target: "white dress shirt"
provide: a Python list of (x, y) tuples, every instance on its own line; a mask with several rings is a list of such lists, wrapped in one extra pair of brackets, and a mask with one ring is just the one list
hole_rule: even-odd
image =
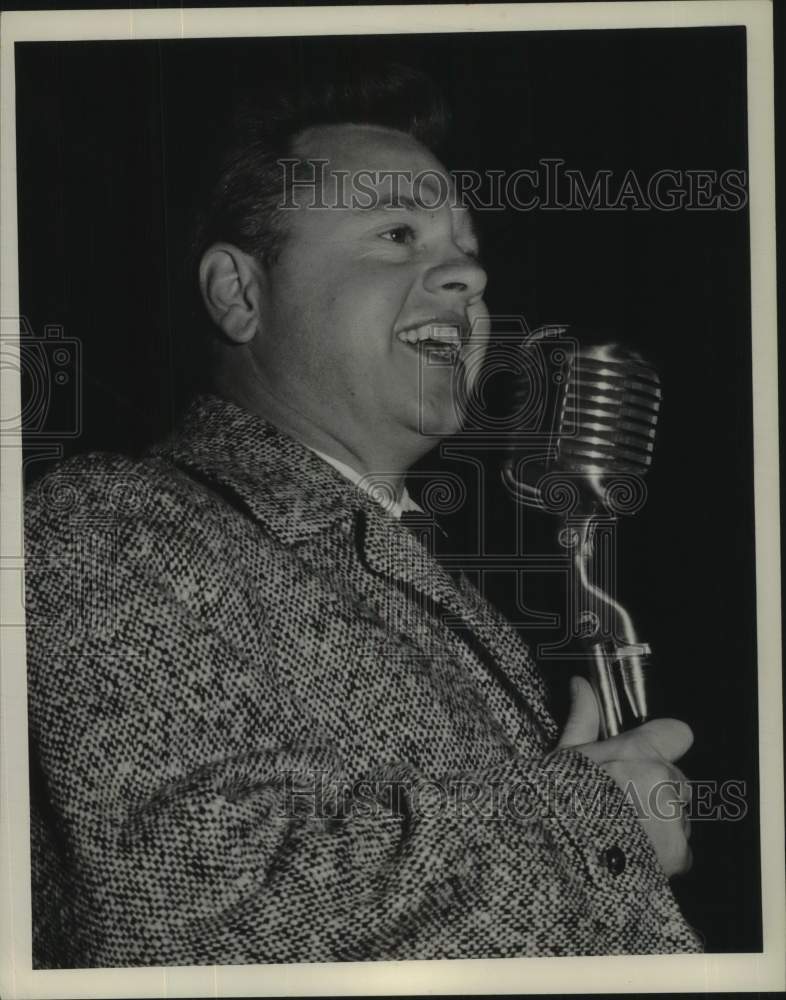
[(413, 500), (404, 485), (400, 497), (394, 496), (390, 483), (381, 477), (375, 481), (374, 474), (362, 475), (350, 466), (316, 449), (310, 448), (313, 452), (352, 482), (365, 491), (393, 516), (400, 520), (402, 513), (409, 511), (422, 511), (421, 507)]

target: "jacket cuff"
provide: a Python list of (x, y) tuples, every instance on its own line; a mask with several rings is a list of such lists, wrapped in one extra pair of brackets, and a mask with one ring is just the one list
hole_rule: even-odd
[(633, 892), (658, 891), (668, 887), (668, 880), (658, 860), (653, 846), (640, 821), (643, 806), (634, 793), (627, 793), (597, 764), (577, 750), (565, 749), (549, 755), (543, 765), (545, 784), (547, 815), (553, 822), (554, 834), (564, 848), (577, 856), (588, 882), (605, 891), (626, 895)]

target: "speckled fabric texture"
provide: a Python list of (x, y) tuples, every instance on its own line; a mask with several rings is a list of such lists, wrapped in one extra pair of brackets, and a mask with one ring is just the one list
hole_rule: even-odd
[(630, 802), (604, 773), (575, 750), (550, 754), (557, 736), (539, 676), (522, 641), (464, 579), (457, 584), (406, 528), (318, 457), (270, 425), (227, 402), (208, 396), (197, 399), (177, 435), (139, 461), (99, 454), (73, 459), (35, 485), (27, 499), (26, 530), (29, 702), (31, 735), (34, 964), (36, 968), (680, 952), (700, 950), (697, 935), (685, 923)]

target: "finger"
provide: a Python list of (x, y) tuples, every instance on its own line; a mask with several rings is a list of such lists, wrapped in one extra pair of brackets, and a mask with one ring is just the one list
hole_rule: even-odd
[(659, 859), (664, 872), (669, 878), (687, 873), (691, 869), (693, 862), (693, 852), (687, 840), (680, 831), (679, 837), (668, 845), (661, 845), (661, 851), (665, 851), (664, 855), (659, 854)]
[(651, 815), (642, 818), (642, 824), (653, 846), (664, 873), (669, 877), (686, 873), (691, 868), (693, 861), (693, 854), (681, 820), (663, 820)]
[(632, 760), (659, 759), (670, 763), (679, 759), (687, 752), (693, 741), (692, 731), (685, 723), (674, 719), (655, 719), (632, 730), (610, 738), (584, 751), (599, 763), (615, 760)]
[[(646, 762), (639, 762), (636, 766), (629, 762), (618, 762), (614, 767), (621, 768), (623, 772), (633, 766), (648, 769), (653, 767), (662, 769), (666, 776), (657, 780), (651, 787), (647, 795), (648, 809), (654, 819), (663, 822), (677, 822), (684, 831), (689, 829), (688, 815), (691, 795), (689, 787), (682, 773), (672, 765), (661, 763), (650, 764)], [(611, 765), (603, 765), (605, 769)]]
[(571, 705), (568, 718), (558, 744), (558, 749), (578, 746), (589, 743), (594, 743), (598, 740), (600, 723), (597, 702), (591, 686), (584, 678), (573, 676), (570, 683)]
[(678, 862), (675, 866), (671, 874), (676, 875), (686, 874), (692, 868), (693, 862), (693, 853), (691, 848), (686, 842), (684, 850)]
[(680, 788), (681, 799), (683, 807), (681, 814), (684, 835), (686, 840), (690, 840), (692, 829), (690, 816), (692, 811), (693, 792), (691, 783), (680, 773), (681, 777)]
[(652, 747), (659, 756), (670, 763), (677, 761), (689, 750), (693, 743), (693, 732), (687, 724), (677, 719), (666, 718), (654, 720), (639, 727), (634, 731)]

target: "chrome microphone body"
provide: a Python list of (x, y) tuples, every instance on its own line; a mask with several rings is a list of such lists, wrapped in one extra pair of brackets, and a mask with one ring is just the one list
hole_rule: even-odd
[[(551, 352), (564, 354), (563, 365), (550, 381), (558, 385), (550, 409), (551, 421), (538, 457), (528, 453), (514, 442), (502, 474), (513, 493), (526, 504), (562, 514), (560, 541), (571, 549), (574, 572), (572, 595), (573, 632), (590, 652), (590, 674), (598, 702), (604, 737), (614, 736), (625, 728), (628, 720), (637, 725), (649, 716), (646, 672), (651, 649), (639, 640), (631, 615), (608, 591), (608, 578), (611, 572), (602, 544), (603, 533), (616, 526), (618, 513), (632, 513), (636, 499), (647, 495), (643, 479), (651, 464), (661, 393), (657, 372), (637, 353), (614, 342)], [(550, 349), (547, 330), (525, 342), (523, 349)]]

